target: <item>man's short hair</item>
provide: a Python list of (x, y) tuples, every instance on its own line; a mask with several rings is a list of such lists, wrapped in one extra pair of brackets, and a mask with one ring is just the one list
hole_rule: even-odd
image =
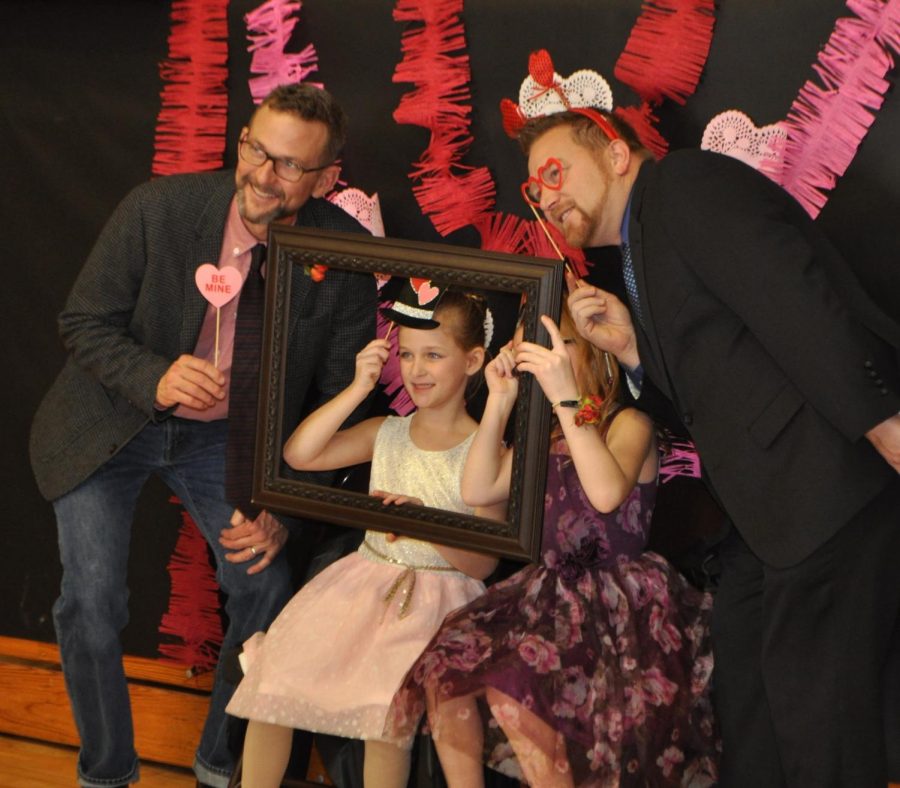
[(331, 163), (339, 157), (346, 142), (347, 128), (347, 117), (343, 110), (331, 94), (325, 90), (305, 83), (293, 83), (279, 86), (272, 90), (260, 105), (279, 112), (292, 113), (307, 121), (317, 121), (326, 125), (328, 132), (328, 141), (325, 148), (326, 160), (318, 164)]
[[(534, 142), (546, 132), (558, 126), (567, 125), (571, 127), (572, 133), (577, 142), (587, 148), (597, 150), (605, 148), (610, 140), (596, 123), (586, 116), (572, 111), (564, 111), (531, 119), (525, 123), (518, 135), (517, 139), (523, 152), (527, 157)], [(632, 151), (646, 151), (631, 125), (612, 113), (603, 110), (595, 109), (597, 113), (606, 119)]]

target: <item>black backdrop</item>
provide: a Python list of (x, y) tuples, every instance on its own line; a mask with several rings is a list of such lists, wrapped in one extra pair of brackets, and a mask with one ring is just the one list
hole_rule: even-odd
[[(128, 188), (149, 177), (161, 86), (157, 64), (167, 56), (170, 3), (150, 0), (1, 0), (0, 5), (0, 170), (3, 184), (4, 286), (0, 287), (5, 385), (0, 386), (4, 414), (0, 570), (0, 635), (54, 640), (50, 610), (59, 585), (53, 512), (36, 490), (27, 461), (27, 435), (34, 409), (63, 362), (54, 319), (101, 226)], [(410, 84), (392, 84), (403, 26), (393, 21), (389, 0), (305, 0), (289, 52), (313, 42), (319, 55), (319, 79), (342, 101), (352, 119), (343, 177), (350, 185), (379, 194), (387, 235), (431, 241), (442, 240), (414, 201), (408, 173), (429, 141), (426, 129), (395, 124), (391, 114)], [(515, 145), (504, 136), (496, 107), (503, 96), (516, 97), (530, 50), (546, 47), (563, 76), (583, 67), (598, 70), (611, 82), (617, 102), (631, 105), (637, 98), (613, 78), (613, 66), (641, 9), (639, 0), (554, 1), (469, 0), (462, 11), (472, 68), (473, 142), (464, 163), (490, 167), (497, 185), (497, 209), (526, 216), (517, 191), (525, 169)], [(761, 126), (783, 118), (838, 17), (849, 14), (842, 0), (719, 0), (712, 48), (699, 88), (683, 107), (667, 103), (660, 109), (661, 129), (674, 148), (698, 145), (706, 122), (720, 111), (739, 107)], [(900, 103), (892, 90), (851, 166), (818, 219), (876, 296), (894, 314), (900, 314), (900, 160), (895, 152), (900, 126)], [(167, 603), (168, 580), (165, 565), (175, 540), (180, 513), (153, 484), (143, 496), (134, 533), (130, 582), (133, 619), (125, 634), (126, 650), (152, 657), (156, 652), (156, 628)], [(249, 58), (242, 16), (259, 4), (237, 0), (229, 6), (229, 129), (225, 163), (232, 165), (237, 132), (252, 108), (247, 83)], [(475, 232), (463, 229), (443, 241), (476, 244)]]

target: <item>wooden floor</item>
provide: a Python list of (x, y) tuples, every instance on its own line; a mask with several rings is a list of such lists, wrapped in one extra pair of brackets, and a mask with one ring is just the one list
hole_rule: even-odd
[[(0, 733), (0, 788), (77, 788), (76, 772), (77, 748), (72, 746), (52, 744), (37, 740)], [(194, 788), (196, 779), (191, 769), (142, 761), (140, 767), (140, 788)], [(313, 750), (307, 782), (299, 779), (285, 781), (285, 785), (294, 788), (317, 788), (332, 785), (317, 754)]]
[[(0, 734), (0, 788), (73, 788), (77, 786), (76, 771), (77, 748), (61, 745), (53, 745), (28, 739)], [(165, 766), (142, 762), (140, 768), (140, 788), (195, 788), (195, 778), (192, 772), (185, 768)]]
[[(76, 770), (77, 748), (60, 745), (53, 745), (22, 738), (0, 734), (0, 788), (72, 788), (78, 785), (75, 778)], [(139, 784), (141, 788), (193, 788), (195, 781), (193, 773), (188, 769), (141, 762), (141, 779)], [(900, 783), (890, 783), (886, 788), (900, 788)]]

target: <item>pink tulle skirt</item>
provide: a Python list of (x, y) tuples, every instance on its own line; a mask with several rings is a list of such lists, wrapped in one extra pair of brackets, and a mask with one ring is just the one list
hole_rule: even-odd
[(400, 615), (401, 604), (410, 594), (410, 578), (394, 589), (406, 568), (372, 560), (356, 552), (330, 566), (311, 581), (288, 603), (265, 635), (259, 632), (245, 643), (242, 658), (246, 674), (226, 710), (234, 716), (295, 728), (361, 739), (381, 739), (387, 711), (404, 676), (436, 632), (447, 614), (483, 593), (484, 584), (457, 571), (417, 570), (405, 616)]

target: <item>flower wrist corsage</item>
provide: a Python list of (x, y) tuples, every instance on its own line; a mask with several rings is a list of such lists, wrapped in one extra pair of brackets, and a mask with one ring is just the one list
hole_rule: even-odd
[(601, 408), (603, 401), (601, 397), (595, 394), (581, 396), (580, 402), (580, 407), (574, 417), (575, 426), (594, 425), (599, 423), (601, 419)]
[(577, 408), (577, 412), (574, 415), (574, 422), (576, 426), (591, 425), (598, 424), (601, 419), (601, 408), (603, 400), (599, 395), (585, 395), (576, 400), (562, 400), (552, 405), (554, 410), (559, 407)]

